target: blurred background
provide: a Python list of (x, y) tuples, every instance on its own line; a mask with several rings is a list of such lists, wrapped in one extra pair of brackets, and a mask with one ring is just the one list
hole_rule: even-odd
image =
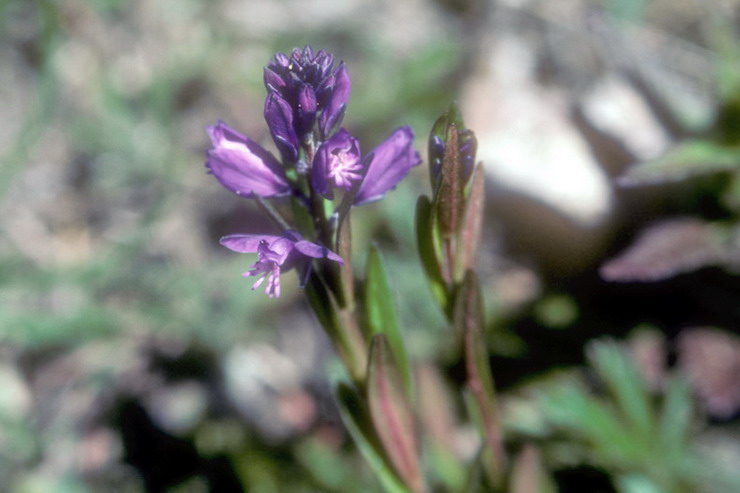
[[(490, 322), (489, 339), (498, 386), (513, 395), (531, 382), (584, 363), (584, 345), (604, 335), (625, 339), (656, 389), (667, 368), (679, 368), (692, 383), (700, 430), (721, 463), (740, 465), (740, 339), (737, 217), (740, 189), (735, 170), (740, 162), (740, 3), (734, 0), (406, 0), (402, 1), (254, 0), (1, 0), (0, 5), (0, 461), (0, 490), (10, 492), (378, 491), (376, 483), (344, 433), (333, 402), (330, 380), (338, 372), (330, 348), (289, 274), (281, 299), (269, 300), (241, 277), (253, 259), (221, 249), (217, 239), (227, 233), (259, 231), (264, 222), (252, 203), (224, 191), (202, 166), (209, 142), (204, 128), (220, 119), (272, 149), (263, 119), (262, 69), (275, 53), (309, 45), (332, 52), (347, 64), (353, 93), (343, 124), (370, 150), (400, 124), (412, 125), (423, 158), (432, 122), (458, 100), (469, 128), (475, 130), (487, 175), (488, 200), (485, 248), (479, 256)], [(389, 264), (411, 353), (420, 360), (435, 361), (444, 350), (446, 328), (427, 288), (415, 252), (412, 211), (418, 194), (430, 192), (424, 165), (382, 201), (355, 213), (357, 264), (364, 265), (364, 244), (379, 243)], [(586, 472), (601, 486), (569, 491), (612, 491), (604, 464)], [(554, 465), (564, 492), (573, 473), (565, 453), (566, 459)]]

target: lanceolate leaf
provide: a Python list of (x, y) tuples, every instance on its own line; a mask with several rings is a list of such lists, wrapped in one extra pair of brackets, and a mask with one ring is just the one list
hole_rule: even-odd
[(599, 270), (605, 280), (623, 282), (645, 282), (658, 281), (711, 265), (721, 265), (732, 267), (738, 264), (740, 257), (733, 239), (734, 231), (726, 226), (704, 222), (695, 218), (676, 218), (651, 225), (641, 233), (631, 246), (614, 258), (607, 261)]
[(371, 246), (368, 256), (365, 289), (365, 304), (367, 320), (371, 335), (384, 333), (399, 369), (408, 396), (412, 395), (411, 390), (412, 380), (408, 360), (401, 333), (395, 302), (396, 298), (389, 283), (382, 255), (376, 246)]
[(373, 432), (368, 410), (361, 398), (352, 388), (344, 384), (340, 384), (337, 389), (340, 413), (343, 421), (358, 448), (370, 465), (387, 493), (409, 493), (409, 489), (405, 487), (400, 479), (384, 458), (381, 444)]
[(371, 419), (386, 456), (398, 475), (413, 493), (425, 492), (426, 488), (419, 457), (419, 450), (414, 413), (404, 391), (403, 384), (386, 338), (385, 334), (376, 334), (371, 341), (368, 371), (367, 398)]
[(619, 407), (623, 417), (633, 430), (648, 436), (655, 431), (655, 425), (646, 387), (636, 368), (625, 352), (616, 343), (609, 341), (596, 341), (588, 348), (587, 353), (589, 360), (607, 386)]
[(483, 493), (483, 486), (484, 478), (481, 461), (481, 454), (482, 450), (479, 450), (478, 454), (471, 463), (467, 466), (467, 472), (464, 486), (461, 493)]
[(416, 229), (417, 245), (420, 257), (432, 291), (441, 306), (447, 311), (446, 306), (447, 302), (446, 287), (440, 266), (441, 252), (439, 252), (434, 239), (435, 230), (431, 200), (427, 196), (421, 195), (417, 201), (415, 223), (416, 221)]
[(681, 180), (695, 176), (724, 171), (740, 170), (740, 149), (721, 145), (709, 140), (697, 140), (688, 140), (679, 144), (657, 159), (640, 164), (630, 169), (626, 174), (619, 178), (619, 184), (626, 186), (633, 186), (658, 183), (663, 183)]
[(541, 457), (538, 449), (532, 445), (526, 445), (519, 454), (514, 462), (512, 469), (509, 489), (510, 493), (555, 493), (556, 489), (548, 475), (542, 463)]
[(482, 300), (477, 277), (472, 271), (467, 271), (462, 284), (456, 295), (454, 314), (454, 325), (458, 334), (462, 337), (468, 389), (473, 399), (473, 405), (477, 414), (486, 449), (483, 466), (493, 485), (501, 485), (505, 468), (505, 458), (499, 419), (497, 415), (494, 387), (485, 343), (482, 332), (484, 323)]
[(441, 371), (434, 365), (428, 363), (417, 366), (415, 373), (417, 393), (417, 405), (424, 444), (428, 446), (425, 450), (428, 463), (427, 469), (439, 483), (444, 484), (448, 491), (460, 491), (465, 482), (466, 472), (469, 468), (458, 455), (457, 451), (459, 423), (457, 416), (455, 394), (443, 378)]
[(667, 383), (659, 421), (659, 429), (662, 440), (662, 446), (667, 450), (681, 450), (686, 448), (689, 434), (691, 427), (693, 414), (692, 391), (691, 387), (686, 379), (681, 377), (672, 377)]
[(446, 145), (442, 161), (441, 177), (436, 204), (436, 212), (438, 217), (443, 238), (446, 239), (455, 234), (459, 227), (464, 199), (463, 191), (465, 184), (463, 166), (459, 151), (459, 136), (457, 126), (453, 124), (447, 127)]
[(478, 165), (475, 169), (471, 181), (457, 240), (457, 256), (455, 264), (455, 279), (461, 280), (466, 270), (472, 269), (480, 241), (480, 236), (483, 222), (485, 191), (485, 176), (482, 166)]
[(350, 212), (348, 211), (345, 216), (346, 220), (341, 222), (338, 226), (336, 245), (336, 250), (339, 256), (342, 257), (345, 263), (340, 268), (339, 279), (341, 287), (342, 296), (344, 305), (349, 311), (354, 310), (355, 304), (354, 281), (353, 271), (352, 267), (351, 224), (349, 217)]

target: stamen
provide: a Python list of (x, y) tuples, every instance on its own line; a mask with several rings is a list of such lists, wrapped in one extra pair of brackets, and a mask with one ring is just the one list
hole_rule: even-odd
[(361, 179), (362, 175), (358, 172), (363, 168), (356, 155), (351, 154), (344, 150), (338, 150), (333, 153), (330, 161), (329, 178), (334, 181), (335, 186), (347, 189), (352, 188), (352, 182)]

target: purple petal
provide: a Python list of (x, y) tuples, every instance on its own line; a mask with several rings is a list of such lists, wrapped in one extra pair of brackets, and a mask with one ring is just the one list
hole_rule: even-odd
[(248, 277), (259, 277), (251, 289), (257, 289), (266, 279), (267, 283), (266, 291), (269, 297), (276, 297), (280, 295), (280, 273), (298, 267), (302, 286), (304, 286), (311, 271), (310, 262), (304, 257), (313, 258), (327, 258), (343, 265), (343, 260), (336, 254), (323, 246), (307, 241), (297, 231), (287, 230), (282, 236), (268, 235), (256, 235), (236, 234), (223, 237), (219, 243), (232, 250), (241, 253), (258, 253), (258, 259), (243, 276)]
[(349, 98), (351, 90), (351, 82), (343, 62), (339, 64), (334, 76), (334, 85), (328, 102), (321, 115), (319, 123), (321, 131), (324, 135), (328, 135), (335, 128), (341, 123)]
[(316, 152), (311, 169), (311, 185), (314, 190), (322, 196), (329, 199), (333, 199), (333, 193), (329, 178), (329, 163), (330, 159), (328, 147), (324, 144)]
[(272, 68), (268, 66), (264, 70), (264, 83), (268, 91), (279, 91), (283, 89), (286, 85), (285, 80)]
[(276, 93), (270, 93), (266, 100), (264, 111), (264, 115), (274, 141), (285, 159), (292, 162), (296, 161), (298, 157), (298, 140), (293, 123), (293, 112), (289, 103)]
[(292, 239), (285, 237), (279, 237), (269, 244), (269, 249), (273, 252), (274, 256), (272, 259), (279, 265), (281, 265), (285, 262), (287, 258), (295, 248), (295, 243)]
[(268, 151), (222, 122), (206, 128), (214, 147), (207, 152), (207, 161), (205, 165), (224, 187), (239, 195), (245, 196), (254, 195), (265, 197), (284, 195), (290, 193), (291, 188), (278, 161)]
[(328, 258), (343, 264), (342, 258), (330, 250), (320, 245), (304, 240), (301, 234), (293, 230), (286, 230), (284, 237), (293, 243), (292, 248), (307, 256), (315, 258)]
[(235, 234), (225, 236), (220, 239), (220, 244), (233, 251), (241, 253), (256, 253), (261, 242), (264, 241), (270, 244), (281, 238), (280, 236), (270, 235), (257, 235)]
[(341, 257), (327, 248), (317, 244), (304, 240), (296, 242), (294, 246), (297, 251), (306, 256), (314, 258), (327, 258), (343, 265), (344, 263)]
[(354, 205), (360, 205), (380, 199), (387, 192), (393, 188), (407, 175), (411, 168), (420, 164), (421, 160), (419, 155), (413, 147), (413, 132), (409, 126), (405, 126), (398, 129), (387, 139), (372, 151), (366, 158), (367, 168), (365, 176), (355, 199)]
[(428, 158), (430, 161), (430, 171), (434, 185), (440, 178), (442, 163), (445, 147), (445, 143), (439, 135), (433, 135), (430, 136), (429, 145)]
[(315, 63), (319, 65), (324, 73), (331, 68), (330, 67), (334, 64), (334, 59), (333, 55), (322, 49), (321, 48), (314, 58)]
[(303, 84), (299, 90), (298, 95), (298, 104), (297, 108), (298, 124), (298, 132), (301, 134), (305, 134), (311, 131), (314, 125), (316, 116), (317, 104), (316, 95), (314, 91), (314, 88), (307, 84)]
[(290, 63), (290, 58), (286, 55), (284, 53), (278, 52), (275, 56), (275, 62), (279, 65), (283, 67), (287, 67)]
[(472, 175), (475, 164), (475, 160), (477, 149), (477, 139), (473, 131), (467, 129), (460, 132), (462, 143), (460, 147), (460, 151), (465, 169), (465, 176), (468, 177)]

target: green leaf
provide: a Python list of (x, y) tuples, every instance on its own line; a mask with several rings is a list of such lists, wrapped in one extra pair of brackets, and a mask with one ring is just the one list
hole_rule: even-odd
[(652, 479), (644, 475), (638, 474), (624, 474), (617, 477), (617, 484), (620, 492), (627, 493), (665, 493), (666, 490), (657, 485)]
[(669, 379), (666, 388), (660, 417), (659, 428), (662, 447), (666, 450), (684, 450), (688, 439), (693, 411), (691, 388), (688, 382), (684, 378), (674, 377)]
[(345, 220), (338, 223), (336, 239), (336, 251), (340, 257), (344, 260), (344, 265), (339, 267), (339, 275), (338, 275), (342, 297), (343, 304), (349, 311), (354, 311), (355, 305), (354, 278), (352, 264), (352, 240), (350, 215), (350, 211), (347, 211), (344, 217)]
[(483, 450), (481, 448), (474, 459), (467, 468), (467, 473), (464, 486), (462, 490), (463, 493), (480, 493), (484, 491), (483, 486), (484, 478), (481, 458)]
[(409, 489), (405, 487), (398, 475), (394, 472), (384, 457), (381, 445), (373, 430), (368, 411), (359, 394), (352, 388), (345, 384), (339, 384), (337, 392), (340, 414), (344, 423), (358, 448), (369, 464), (387, 493), (409, 493)]
[(406, 396), (399, 373), (385, 335), (381, 333), (375, 335), (371, 341), (368, 370), (367, 391), (367, 399), (371, 420), (382, 445), (386, 457), (397, 473), (413, 493), (420, 493), (426, 490), (425, 482), (421, 467), (415, 417), (409, 401)]
[(645, 385), (633, 362), (624, 349), (614, 342), (610, 341), (596, 341), (586, 350), (589, 360), (611, 392), (624, 417), (630, 425), (638, 434), (646, 437), (651, 435), (654, 430), (654, 421)]
[[(558, 430), (581, 440), (581, 459), (604, 468), (614, 474), (621, 491), (653, 491), (670, 492), (697, 491), (697, 485), (707, 486), (711, 490), (723, 480), (718, 474), (705, 475), (707, 464), (696, 452), (689, 438), (692, 413), (691, 396), (688, 384), (684, 379), (674, 377), (668, 380), (660, 412), (655, 409), (626, 348), (612, 341), (600, 341), (590, 346), (588, 353), (591, 366), (595, 368), (599, 380), (604, 382), (609, 392), (598, 397), (591, 396), (585, 385), (571, 380), (555, 391), (546, 390), (545, 398), (538, 401), (545, 417)], [(735, 491), (736, 488), (719, 488), (715, 491)]]
[(682, 142), (657, 159), (640, 164), (632, 168), (618, 180), (621, 185), (632, 186), (678, 181), (697, 176), (726, 171), (740, 170), (740, 148), (723, 146), (709, 140), (692, 139)]
[(395, 303), (396, 298), (389, 283), (382, 255), (374, 244), (369, 250), (366, 270), (365, 293), (365, 302), (367, 321), (371, 336), (382, 333), (386, 335), (389, 346), (397, 363), (408, 396), (412, 396), (412, 375), (402, 336)]
[(541, 397), (538, 403), (548, 421), (557, 428), (562, 429), (579, 438), (592, 447), (593, 451), (588, 453), (595, 459), (610, 464), (616, 464), (623, 466), (637, 460), (634, 451), (633, 437), (624, 428), (624, 424), (611, 407), (603, 404), (595, 398), (590, 397), (587, 391), (574, 382), (568, 382), (561, 387), (548, 392)]
[(447, 307), (448, 303), (447, 290), (446, 285), (443, 279), (440, 264), (441, 254), (434, 239), (435, 230), (432, 207), (429, 197), (422, 195), (417, 201), (415, 223), (416, 221), (416, 230), (417, 246), (420, 258), (432, 291), (440, 306), (448, 313)]

